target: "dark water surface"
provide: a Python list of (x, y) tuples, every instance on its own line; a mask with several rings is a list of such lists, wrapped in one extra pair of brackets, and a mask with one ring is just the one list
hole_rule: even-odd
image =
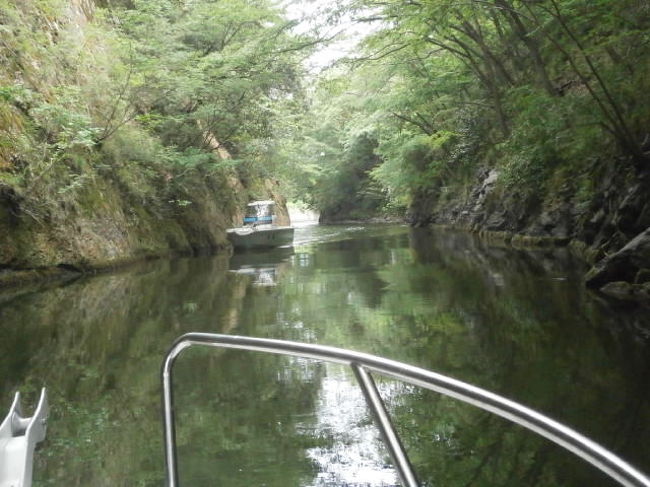
[[(42, 385), (48, 386), (52, 408), (47, 441), (37, 453), (35, 486), (161, 486), (164, 479), (158, 374), (162, 356), (176, 337), (191, 330), (290, 339), (339, 346), (382, 355), (432, 369), (509, 396), (570, 425), (611, 448), (645, 471), (650, 471), (650, 313), (641, 309), (616, 307), (585, 291), (580, 282), (582, 269), (562, 251), (528, 252), (488, 246), (465, 234), (417, 231), (400, 226), (308, 227), (297, 229), (295, 248), (225, 257), (182, 259), (147, 263), (113, 274), (0, 295), (0, 416), (8, 409), (14, 391), (20, 389), (31, 403)], [(350, 372), (344, 369), (297, 359), (247, 352), (190, 349), (178, 359), (176, 377), (181, 482), (182, 486), (371, 487), (398, 485), (395, 476)], [(461, 403), (387, 380), (379, 384), (424, 485), (454, 486), (582, 486), (615, 485), (594, 470), (552, 444), (498, 418)]]

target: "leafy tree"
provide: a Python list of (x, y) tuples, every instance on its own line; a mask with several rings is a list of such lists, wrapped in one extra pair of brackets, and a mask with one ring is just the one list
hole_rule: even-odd
[[(504, 174), (501, 184), (516, 191), (543, 194), (557, 173), (570, 172), (590, 177), (589, 161), (600, 157), (621, 158), (621, 168), (640, 175), (648, 170), (647, 145), (648, 136), (647, 41), (648, 9), (633, 1), (540, 0), (493, 0), (483, 1), (431, 0), (414, 2), (358, 0), (341, 5), (338, 13), (375, 26), (356, 56), (340, 63), (332, 75), (343, 82), (350, 95), (343, 93), (328, 98), (329, 112), (346, 114), (346, 122), (335, 127), (337, 141), (353, 140), (355, 133), (368, 132), (378, 143), (376, 151), (382, 162), (367, 174), (400, 204), (444, 197), (446, 190), (462, 191), (478, 167), (497, 167)], [(344, 172), (343, 165), (323, 160), (323, 171)], [(315, 135), (314, 126), (324, 127), (321, 115), (305, 131)], [(328, 93), (325, 83), (315, 89), (316, 100)], [(324, 114), (317, 101), (313, 109)], [(337, 178), (329, 175), (330, 187)], [(322, 142), (332, 135), (316, 139)]]

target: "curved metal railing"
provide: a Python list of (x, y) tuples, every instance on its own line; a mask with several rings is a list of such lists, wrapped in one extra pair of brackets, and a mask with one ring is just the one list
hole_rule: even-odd
[(372, 355), (333, 347), (280, 340), (228, 335), (200, 333), (189, 333), (178, 338), (166, 356), (161, 370), (167, 487), (179, 487), (178, 478), (172, 382), (172, 372), (174, 361), (185, 348), (197, 345), (255, 351), (294, 356), (347, 365), (352, 368), (375, 419), (388, 449), (402, 484), (406, 487), (415, 487), (419, 485), (415, 474), (370, 373), (377, 373), (458, 399), (507, 419), (549, 439), (592, 464), (626, 487), (650, 487), (650, 479), (616, 455), (574, 430), (527, 407), (488, 391), (437, 373), (396, 361)]

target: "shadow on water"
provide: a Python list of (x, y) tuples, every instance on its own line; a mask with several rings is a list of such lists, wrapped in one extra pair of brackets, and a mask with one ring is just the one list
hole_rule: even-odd
[[(640, 307), (614, 307), (586, 291), (581, 281), (584, 270), (565, 250), (527, 252), (490, 246), (468, 234), (448, 232), (437, 235), (429, 229), (410, 233), (416, 271), (405, 270), (409, 275), (404, 286), (427, 298), (427, 313), (440, 312), (439, 317), (423, 319), (421, 312), (405, 317), (410, 323), (408, 334), (422, 338), (418, 355), (436, 357), (429, 360), (430, 366), (520, 401), (571, 425), (612, 449), (647, 471), (650, 445), (646, 439), (650, 422), (649, 391), (645, 384), (650, 383), (649, 318)], [(486, 413), (422, 392), (404, 399), (395, 409), (418, 417), (418, 426), (408, 438), (417, 440), (411, 443), (430, 479), (459, 485), (615, 485), (592, 469), (549, 443)], [(421, 446), (422, 432), (438, 431), (433, 449)], [(454, 326), (439, 326), (446, 321)], [(457, 333), (449, 332), (460, 325)]]
[[(175, 338), (186, 331), (233, 333), (322, 343), (370, 352), (437, 370), (523, 402), (577, 428), (648, 471), (650, 454), (650, 316), (636, 309), (615, 307), (587, 292), (581, 284), (582, 267), (563, 251), (526, 252), (486, 245), (467, 234), (418, 230), (399, 226), (315, 227), (298, 228), (294, 248), (222, 257), (149, 262), (117, 273), (0, 296), (0, 399), (7, 408), (14, 390), (21, 389), (33, 400), (42, 384), (50, 388), (52, 412), (46, 444), (37, 454), (35, 486), (162, 486), (163, 472), (158, 373), (162, 356)], [(396, 479), (350, 373), (344, 369), (258, 353), (190, 349), (178, 361), (176, 376), (181, 483), (187, 485), (342, 487), (396, 486)], [(558, 486), (611, 485), (602, 476), (545, 441), (469, 406), (388, 381), (379, 382), (424, 485), (481, 486)]]
[(229, 261), (223, 258), (207, 259), (201, 258), (147, 263), (118, 273), (79, 280), (68, 285), (20, 295), (0, 306), (0, 333), (2, 340), (0, 357), (1, 397), (5, 405), (14, 391), (19, 389), (31, 397), (43, 384), (49, 388), (51, 405), (50, 426), (45, 446), (37, 455), (36, 485), (96, 486), (137, 485), (160, 485), (163, 475), (160, 426), (158, 372), (161, 358), (175, 337), (198, 326), (205, 331), (228, 332), (236, 325), (237, 304), (245, 293), (246, 280), (226, 272)]

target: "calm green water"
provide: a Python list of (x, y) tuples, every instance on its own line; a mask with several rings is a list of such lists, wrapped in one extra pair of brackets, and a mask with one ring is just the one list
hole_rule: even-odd
[[(401, 226), (361, 227), (308, 227), (297, 229), (295, 247), (257, 254), (151, 262), (110, 275), (0, 295), (0, 409), (8, 409), (14, 390), (21, 389), (32, 402), (41, 386), (49, 387), (52, 409), (47, 441), (37, 453), (35, 486), (161, 486), (164, 479), (158, 373), (163, 354), (178, 335), (191, 330), (291, 339), (338, 346), (374, 353), (426, 367), (498, 392), (547, 413), (617, 451), (643, 470), (650, 471), (650, 313), (641, 309), (615, 307), (586, 292), (580, 284), (581, 269), (561, 252), (524, 252), (484, 245), (465, 234), (413, 231)], [(178, 358), (176, 376), (181, 484), (187, 487), (226, 486), (379, 487), (398, 483), (349, 371), (291, 358), (245, 352), (191, 349)], [(388, 380), (379, 385), (425, 486), (583, 486), (614, 485), (599, 474), (550, 443), (477, 409)]]

